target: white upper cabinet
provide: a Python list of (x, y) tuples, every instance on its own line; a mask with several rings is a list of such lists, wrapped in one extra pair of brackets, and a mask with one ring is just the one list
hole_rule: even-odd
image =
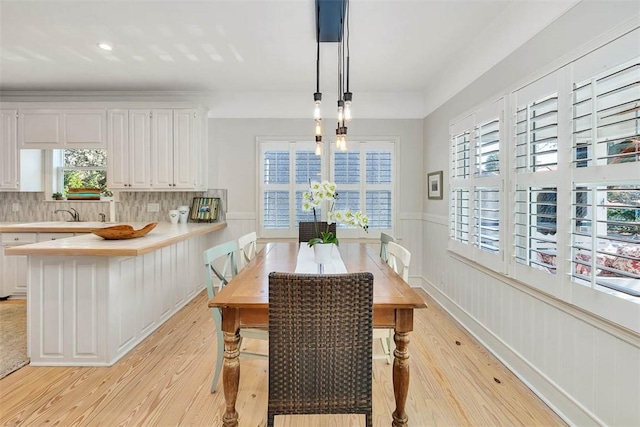
[(17, 118), (18, 110), (2, 109), (0, 112), (0, 191), (14, 191), (19, 189), (19, 154), (17, 146)]
[(108, 154), (108, 186), (113, 189), (180, 190), (206, 190), (206, 180), (202, 178), (205, 170), (203, 166), (207, 161), (206, 152), (201, 145), (201, 122), (206, 119), (200, 110), (193, 108), (178, 109), (162, 108), (158, 109), (110, 109), (107, 114), (108, 128), (107, 146)]
[(151, 176), (152, 186), (157, 189), (173, 189), (175, 185), (174, 182), (174, 150), (173, 152), (174, 140), (173, 109), (154, 109), (152, 112), (152, 127), (151, 150), (152, 160), (151, 165), (152, 169)]
[(152, 111), (152, 166), (151, 181), (154, 189), (199, 189), (204, 188), (203, 180), (199, 178), (200, 164), (199, 154), (195, 149), (198, 144), (199, 128), (197, 119), (197, 109), (159, 109)]
[(113, 189), (133, 189), (138, 188), (147, 189), (151, 187), (150, 172), (151, 156), (150, 152), (151, 132), (150, 117), (151, 111), (147, 109), (125, 110), (115, 109), (108, 111), (107, 117), (108, 127), (107, 149), (108, 161), (108, 186)]
[(205, 180), (202, 175), (204, 169), (202, 160), (205, 156), (201, 150), (202, 147), (200, 129), (197, 111), (192, 109), (182, 109), (173, 111), (174, 125), (174, 142), (173, 147), (174, 169), (173, 175), (174, 179), (174, 188), (184, 188), (205, 189)]
[(102, 109), (94, 110), (73, 110), (65, 112), (65, 140), (67, 148), (97, 148), (106, 146), (106, 110)]
[(19, 109), (18, 143), (20, 148), (54, 149), (59, 148), (102, 148), (106, 146), (106, 109)]

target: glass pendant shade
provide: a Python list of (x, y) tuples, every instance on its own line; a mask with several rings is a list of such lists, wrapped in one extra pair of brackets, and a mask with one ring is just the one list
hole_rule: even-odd
[(344, 120), (346, 121), (350, 121), (351, 119), (351, 101), (345, 101), (344, 112)]
[(321, 118), (321, 112), (320, 105), (321, 103), (318, 99), (316, 102), (315, 100), (314, 115), (314, 119), (318, 120), (319, 119)]

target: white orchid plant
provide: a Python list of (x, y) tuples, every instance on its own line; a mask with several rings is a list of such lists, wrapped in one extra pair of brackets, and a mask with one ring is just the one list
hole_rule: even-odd
[[(338, 246), (339, 242), (335, 233), (329, 231), (329, 225), (336, 223), (340, 223), (361, 228), (368, 232), (368, 216), (359, 211), (353, 212), (350, 210), (334, 211), (335, 202), (338, 196), (336, 189), (336, 184), (328, 181), (318, 182), (310, 182), (310, 190), (303, 193), (302, 198), (302, 210), (305, 212), (313, 211), (316, 236), (321, 236), (310, 239), (308, 243), (310, 247), (318, 243), (332, 243)], [(329, 203), (329, 209), (327, 213), (327, 227), (326, 231), (319, 230), (319, 225), (316, 213), (316, 208), (320, 208), (323, 202)]]

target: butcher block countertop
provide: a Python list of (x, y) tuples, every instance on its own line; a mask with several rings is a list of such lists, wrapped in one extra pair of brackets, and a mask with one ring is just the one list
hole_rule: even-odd
[[(173, 224), (166, 222), (161, 222), (153, 230), (143, 237), (121, 240), (107, 240), (90, 233), (68, 238), (5, 248), (5, 255), (39, 255), (62, 256), (139, 256), (192, 237), (216, 231), (226, 227), (226, 223), (199, 223)], [(84, 232), (92, 229), (110, 226), (116, 224), (100, 223), (84, 223), (93, 225), (102, 224), (102, 227), (81, 228), (83, 223), (64, 223), (58, 222), (42, 222), (44, 223), (18, 224), (7, 226), (0, 226), (0, 232)], [(129, 224), (136, 230), (143, 227), (148, 223), (122, 222), (117, 224)], [(69, 230), (69, 225), (77, 227)]]
[(128, 224), (124, 222), (109, 223), (103, 222), (81, 222), (59, 221), (48, 221), (43, 222), (23, 223), (0, 223), (0, 233), (38, 232), (43, 233), (90, 233), (92, 229), (108, 227), (119, 224)]

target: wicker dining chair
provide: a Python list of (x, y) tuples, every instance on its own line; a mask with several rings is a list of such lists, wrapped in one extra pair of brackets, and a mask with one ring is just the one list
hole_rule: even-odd
[(372, 427), (372, 323), (373, 301), (373, 274), (365, 272), (335, 275), (313, 275), (272, 272), (269, 276), (269, 363), (268, 410), (267, 427), (273, 427), (275, 415), (304, 414), (365, 414), (366, 426)]
[[(321, 237), (321, 235), (317, 234), (314, 222), (299, 222), (299, 242), (307, 242), (311, 239), (315, 237)], [(318, 232), (327, 232), (327, 222), (318, 222)], [(334, 233), (336, 236), (336, 224), (335, 222), (328, 226), (328, 231)]]

